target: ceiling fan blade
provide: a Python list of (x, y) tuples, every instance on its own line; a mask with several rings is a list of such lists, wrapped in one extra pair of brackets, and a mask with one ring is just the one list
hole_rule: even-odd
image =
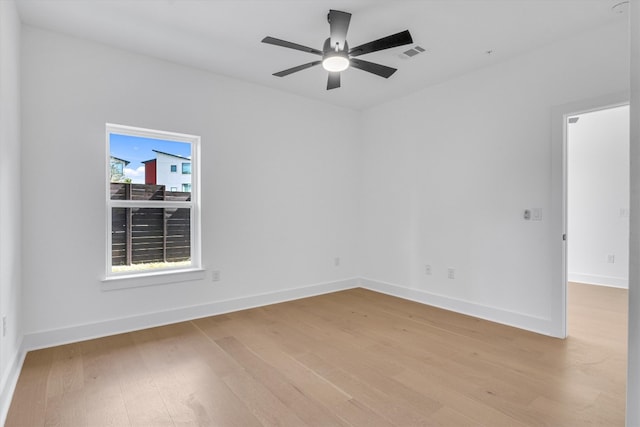
[(297, 50), (322, 56), (323, 52), (319, 50), (298, 44), (279, 39), (272, 37), (268, 36), (261, 40), (264, 43), (270, 44), (283, 47)]
[(350, 13), (334, 10), (330, 10), (328, 17), (330, 28), (331, 49), (335, 49), (337, 43), (339, 50), (344, 50), (347, 33), (351, 17)]
[(350, 65), (355, 68), (372, 73), (385, 78), (388, 78), (397, 71), (397, 69), (389, 67), (383, 65), (362, 60), (361, 59), (351, 58), (350, 61)]
[(340, 72), (329, 72), (328, 75), (327, 90), (335, 89), (340, 87)]
[(308, 63), (287, 69), (273, 74), (275, 76), (279, 77), (283, 77), (296, 72), (318, 65), (322, 62), (320, 61), (314, 61), (309, 63)]
[(349, 54), (352, 58), (353, 57), (386, 49), (404, 45), (412, 43), (413, 41), (409, 31), (405, 29), (405, 31), (394, 34), (350, 49)]

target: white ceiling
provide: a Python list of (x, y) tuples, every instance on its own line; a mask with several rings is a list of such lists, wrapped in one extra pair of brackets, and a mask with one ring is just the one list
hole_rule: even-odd
[[(17, 0), (20, 14), (24, 23), (100, 42), (105, 44), (202, 69), (355, 109), (363, 109), (528, 51), (592, 28), (617, 22), (626, 24), (627, 14), (613, 12), (612, 7), (623, 0), (272, 0)], [(349, 69), (342, 73), (342, 88), (326, 91), (326, 72), (319, 66), (282, 78), (274, 77), (272, 73), (318, 59), (315, 55), (261, 43), (261, 39), (268, 35), (319, 49), (328, 36), (329, 28), (326, 18), (329, 8), (353, 13), (347, 39), (351, 47), (407, 29), (411, 32), (415, 44), (366, 55), (361, 58), (399, 69), (389, 80), (355, 69)], [(399, 58), (400, 53), (417, 44), (428, 50), (410, 59)]]

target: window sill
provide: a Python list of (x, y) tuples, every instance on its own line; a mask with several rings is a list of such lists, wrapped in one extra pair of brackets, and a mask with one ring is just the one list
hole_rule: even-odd
[(101, 281), (101, 291), (108, 291), (132, 288), (161, 285), (175, 283), (190, 281), (201, 280), (205, 278), (206, 274), (206, 270), (199, 268), (190, 269), (166, 271), (150, 273), (126, 275), (113, 276), (105, 278)]

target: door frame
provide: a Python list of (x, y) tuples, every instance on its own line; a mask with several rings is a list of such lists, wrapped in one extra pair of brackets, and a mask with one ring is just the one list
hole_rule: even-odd
[(567, 240), (562, 237), (567, 235), (567, 199), (568, 195), (567, 182), (567, 119), (571, 116), (627, 105), (630, 103), (630, 93), (625, 91), (606, 95), (600, 97), (582, 100), (557, 106), (552, 108), (551, 184), (551, 231), (552, 277), (557, 286), (554, 286), (554, 292), (552, 320), (554, 331), (553, 335), (562, 338), (567, 338)]

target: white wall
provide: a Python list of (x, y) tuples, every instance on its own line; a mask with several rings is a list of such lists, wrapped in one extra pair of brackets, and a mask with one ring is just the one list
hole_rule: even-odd
[(630, 161), (631, 165), (630, 204), (631, 209), (630, 228), (629, 312), (628, 347), (627, 405), (626, 420), (627, 427), (632, 427), (640, 425), (640, 373), (640, 229), (640, 69), (640, 0), (630, 0), (630, 34), (631, 46), (630, 55), (631, 65), (630, 82), (631, 94), (630, 117)]
[[(30, 346), (41, 346), (186, 318), (356, 285), (357, 265), (358, 170), (354, 166), (359, 154), (358, 113), (280, 92), (27, 26), (23, 31), (23, 151), (24, 267), (25, 329)], [(105, 292), (100, 290), (100, 281), (104, 274), (105, 232), (105, 122), (192, 134), (201, 135), (203, 263), (206, 268), (221, 270), (221, 282), (206, 280)], [(329, 139), (322, 130), (328, 122), (334, 128)], [(334, 257), (341, 257), (340, 266), (334, 266)]]
[(20, 22), (14, 0), (0, 1), (0, 188), (3, 196), (0, 202), (0, 310), (1, 316), (6, 316), (6, 335), (2, 336), (2, 327), (0, 318), (0, 424), (6, 414), (21, 361), (20, 347), (22, 339), (21, 270), (21, 170), (20, 147), (20, 55)]
[(567, 125), (568, 233), (568, 281), (628, 288), (629, 232), (629, 105), (577, 115), (578, 121)]
[[(519, 57), (359, 114), (220, 77), (39, 30), (24, 30), (23, 166), (25, 327), (30, 336), (72, 330), (58, 335), (60, 341), (96, 331), (90, 326), (107, 322), (106, 333), (130, 327), (130, 316), (157, 312), (156, 323), (171, 320), (164, 310), (228, 301), (248, 295), (259, 295), (249, 302), (261, 303), (260, 293), (283, 291), (304, 283), (354, 283), (340, 280), (362, 274), (366, 286), (551, 334), (558, 334), (557, 284), (552, 283), (550, 249), (553, 238), (547, 215), (551, 199), (550, 107), (627, 89), (626, 28), (610, 27)], [(203, 135), (204, 262), (222, 271), (222, 283), (199, 282), (108, 292), (98, 290), (105, 257), (103, 197), (104, 163), (104, 121)], [(638, 262), (631, 263), (628, 425), (638, 425), (639, 338)], [(638, 187), (632, 187), (632, 260), (638, 257)], [(330, 117), (345, 137), (325, 141), (316, 129)], [(524, 208), (541, 207), (544, 220), (524, 222), (521, 217)], [(633, 83), (638, 83), (640, 57), (636, 25)], [(45, 176), (69, 185), (73, 191), (50, 191)], [(638, 159), (638, 132), (632, 132), (633, 159)], [(353, 234), (360, 217), (361, 251)], [(632, 0), (634, 21), (639, 24), (638, 1)], [(456, 280), (446, 279), (446, 268), (456, 268)], [(342, 256), (341, 268), (332, 266), (334, 256)], [(635, 87), (631, 111), (640, 103)], [(432, 275), (424, 276), (424, 264), (432, 265)], [(57, 167), (74, 159), (71, 170)], [(19, 221), (14, 207), (11, 225)], [(364, 254), (360, 268), (356, 254)]]
[[(561, 235), (553, 236), (548, 214), (551, 207), (551, 107), (582, 99), (628, 90), (628, 27), (622, 23), (596, 30), (418, 92), (410, 96), (368, 110), (364, 115), (363, 170), (363, 249), (362, 272), (366, 285), (379, 290), (555, 336), (562, 336), (562, 283), (554, 278), (552, 251), (560, 241)], [(524, 221), (522, 212), (528, 208), (541, 208), (542, 221)], [(448, 279), (448, 268), (455, 268), (455, 279)], [(432, 275), (425, 275), (425, 264), (431, 265)]]

